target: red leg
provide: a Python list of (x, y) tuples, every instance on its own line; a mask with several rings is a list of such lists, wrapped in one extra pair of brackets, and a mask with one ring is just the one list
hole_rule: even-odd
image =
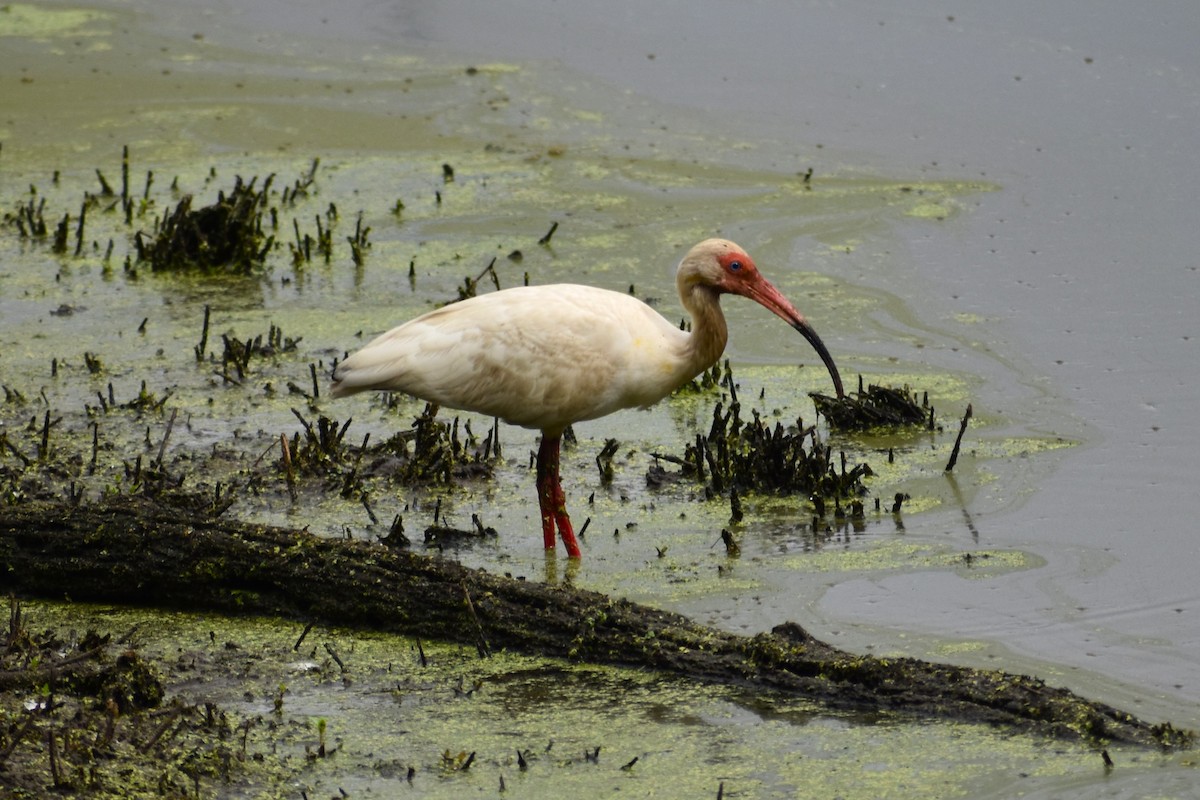
[(564, 492), (556, 470), (554, 478), (555, 504), (555, 518), (560, 536), (569, 557), (577, 559), (581, 557), (581, 552), (566, 508)]
[(540, 445), (536, 465), (536, 483), (545, 549), (550, 550), (554, 549), (556, 544), (554, 507), (555, 503), (553, 480), (549, 471), (548, 461), (552, 460), (557, 471), (559, 440), (543, 436)]
[(561, 485), (559, 472), (561, 435), (551, 436), (543, 434), (537, 458), (537, 476), (536, 481), (545, 547), (548, 551), (555, 548), (555, 526), (557, 528), (570, 558), (581, 558), (581, 553), (565, 506), (565, 494)]

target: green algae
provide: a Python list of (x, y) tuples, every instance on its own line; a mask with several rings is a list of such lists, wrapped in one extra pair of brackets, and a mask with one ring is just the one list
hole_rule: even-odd
[[(70, 285), (84, 289), (83, 297), (98, 297), (93, 302), (104, 303), (104, 294), (111, 286), (151, 311), (158, 305), (167, 318), (151, 314), (146, 318), (152, 331), (165, 324), (180, 330), (169, 334), (177, 354), (183, 343), (198, 336), (200, 324), (196, 302), (202, 299), (214, 306), (214, 328), (234, 334), (249, 324), (266, 328), (278, 321), (290, 331), (303, 332), (304, 347), (291, 354), (282, 354), (252, 370), (255, 393), (246, 407), (236, 386), (226, 384), (214, 393), (211, 377), (195, 385), (195, 371), (190, 378), (173, 367), (161, 334), (154, 337), (123, 335), (110, 347), (133, 346), (127, 357), (110, 349), (105, 355), (109, 380), (118, 384), (123, 377), (136, 378), (133, 366), (144, 362), (147, 355), (162, 364), (161, 375), (173, 384), (171, 390), (176, 403), (188, 406), (199, 401), (208, 406), (207, 416), (218, 434), (225, 419), (255, 413), (262, 433), (272, 424), (279, 434), (294, 430), (293, 420), (288, 419), (289, 407), (303, 401), (294, 394), (312, 385), (304, 371), (328, 369), (324, 355), (340, 352), (330, 347), (335, 341), (347, 350), (353, 348), (353, 332), (380, 330), (423, 309), (439, 295), (449, 300), (453, 296), (445, 276), (473, 272), (489, 250), (503, 251), (507, 245), (495, 243), (468, 267), (462, 242), (446, 236), (443, 220), (448, 216), (458, 226), (471, 227), (470, 215), (464, 211), (447, 214), (434, 206), (408, 203), (402, 223), (386, 217), (368, 217), (376, 242), (366, 270), (350, 272), (332, 265), (292, 271), (277, 263), (258, 285), (243, 282), (199, 284), (193, 280), (165, 281), (161, 276), (149, 281), (131, 273), (124, 281), (109, 277), (94, 285), (85, 274), (75, 274)], [(326, 205), (325, 197), (338, 195), (341, 185), (355, 185), (354, 198), (365, 205), (371, 205), (366, 176), (383, 168), (373, 158), (331, 164), (317, 172), (312, 198), (299, 201), (314, 210)], [(459, 158), (453, 190), (471, 182), (473, 173), (488, 171), (488, 192), (502, 192), (504, 183), (531, 183), (543, 193), (549, 188), (543, 177), (523, 164), (509, 164), (510, 171), (484, 168), (478, 155)], [(587, 251), (573, 248), (569, 259), (557, 251), (525, 247), (531, 253), (520, 262), (524, 272), (563, 268)], [(775, 396), (767, 395), (768, 381), (759, 385), (760, 405), (776, 419), (813, 417), (804, 405), (791, 402), (776, 406)], [(784, 371), (768, 383), (782, 394), (802, 397), (803, 386), (796, 383), (797, 374), (824, 381), (815, 371)], [(327, 305), (315, 306), (309, 301), (330, 293), (352, 297), (354, 321), (344, 318), (351, 306), (329, 313)], [(418, 264), (415, 282), (408, 290), (394, 291), (396, 262)], [(85, 327), (72, 330), (72, 336), (98, 330), (106, 320), (94, 313), (75, 315)], [(110, 236), (120, 242), (120, 221), (109, 215), (91, 223), (98, 242), (108, 238), (95, 227), (117, 222), (117, 228)], [(420, 237), (407, 258), (387, 257), (414, 234)], [(285, 210), (278, 198), (268, 200), (284, 219), (289, 212), (303, 214), (292, 199)], [(699, 413), (690, 421), (671, 407), (670, 412), (684, 427), (703, 424)], [(142, 214), (147, 216), (168, 205), (152, 195)], [(429, 176), (420, 166), (412, 168), (409, 181), (429, 183)], [(209, 173), (192, 171), (192, 182), (202, 175), (209, 194), (217, 188)], [(69, 183), (64, 179), (46, 195), (53, 201), (60, 197)], [(367, 431), (377, 439), (385, 437), (385, 430), (369, 422)], [(510, 267), (501, 273), (504, 285), (518, 282)], [(566, 201), (566, 195), (555, 189), (547, 202)], [(222, 412), (216, 402), (224, 395), (233, 405)], [(278, 175), (296, 174), (294, 160), (290, 171), (280, 162)], [(432, 241), (441, 242), (439, 249), (427, 243), (426, 233), (439, 234)], [(475, 429), (486, 429), (487, 420), (474, 420)], [(236, 164), (222, 168), (222, 172), (239, 172)], [(14, 288), (26, 282), (14, 272)], [(184, 191), (190, 181), (178, 180), (174, 183)], [(64, 366), (76, 363), (64, 353)], [(44, 341), (43, 348), (53, 351), (54, 344)], [(694, 401), (680, 407), (701, 408)], [(405, 311), (404, 301), (418, 304)], [(865, 450), (855, 458), (866, 459)], [(377, 201), (381, 206), (389, 192)], [(848, 440), (844, 446), (858, 447)], [(190, 323), (192, 333), (184, 332)], [(376, 302), (388, 297), (389, 303)]]
[(57, 8), (53, 9), (22, 3), (6, 3), (0, 7), (0, 36), (41, 39), (56, 37), (102, 36), (107, 33), (98, 23), (110, 22), (113, 18), (111, 14), (98, 10), (75, 8)]
[[(136, 188), (149, 168), (158, 176), (131, 229), (114, 214), (89, 214), (84, 256), (57, 256), (35, 243), (0, 236), (3, 383), (24, 395), (0, 411), (11, 444), (34, 455), (38, 430), (27, 421), (48, 409), (64, 419), (51, 435), (51, 455), (85, 454), (64, 475), (54, 457), (5, 486), (5, 500), (17, 501), (39, 486), (91, 495), (143, 490), (134, 458), (155, 459), (173, 409), (182, 415), (166, 446), (168, 472), (199, 491), (237, 490), (230, 514), (289, 522), (333, 535), (380, 536), (396, 513), (419, 531), (437, 504), (459, 524), (483, 508), (499, 539), (455, 554), (464, 561), (535, 578), (559, 578), (541, 557), (527, 457), (534, 434), (503, 428), (506, 455), (492, 479), (432, 490), (371, 483), (364, 487), (382, 523), (371, 522), (360, 503), (310, 484), (294, 502), (281, 475), (264, 477), (280, 436), (299, 432), (292, 408), (355, 419), (348, 437), (382, 440), (420, 413), (421, 403), (312, 400), (291, 390), (368, 336), (454, 297), (457, 285), (496, 256), (503, 286), (568, 279), (638, 291), (670, 318), (681, 316), (670, 275), (674, 260), (688, 244), (719, 231), (745, 239), (767, 273), (807, 311), (844, 368), (930, 391), (942, 420), (955, 418), (980, 379), (915, 364), (926, 341), (953, 335), (905, 315), (903, 301), (845, 273), (841, 250), (866, 251), (902, 219), (931, 221), (992, 184), (956, 180), (916, 183), (823, 168), (810, 183), (753, 163), (753, 148), (729, 147), (725, 162), (694, 159), (725, 141), (708, 129), (703, 137), (680, 133), (656, 149), (637, 136), (613, 137), (614, 116), (554, 96), (524, 66), (492, 65), (467, 76), (460, 65), (412, 56), (387, 57), (385, 65), (411, 79), (400, 94), (392, 74), (355, 75), (356, 94), (385, 96), (403, 115), (381, 114), (321, 88), (346, 77), (335, 68), (305, 63), (311, 52), (264, 72), (266, 57), (173, 41), (166, 59), (169, 82), (113, 61), (92, 74), (74, 74), (65, 62), (41, 61), (31, 91), (7, 103), (2, 158), (7, 187), (35, 186), (56, 219), (77, 212), (82, 192), (96, 190), (95, 168), (118, 174), (117, 142), (131, 142)], [(968, 787), (974, 769), (996, 778), (1042, 757), (1035, 742), (1008, 760), (986, 731), (856, 723), (793, 705), (768, 713), (725, 689), (670, 686), (642, 676), (498, 659), (495, 674), (467, 670), (472, 654), (449, 648), (459, 673), (412, 687), (391, 702), (428, 710), (423, 716), (386, 716), (376, 698), (340, 686), (330, 660), (217, 693), (246, 714), (262, 714), (285, 681), (284, 708), (305, 710), (281, 725), (273, 776), (294, 775), (329, 792), (358, 780), (395, 789), (409, 764), (446, 796), (496, 789), (499, 774), (531, 795), (573, 785), (591, 793), (681, 786), (715, 796), (715, 780), (751, 794), (881, 796), (905, 783), (937, 793), (933, 780)], [(731, 527), (727, 504), (682, 487), (649, 493), (643, 478), (654, 453), (707, 427), (709, 395), (582, 426), (580, 444), (563, 458), (573, 511), (594, 521), (585, 538), (588, 565), (571, 580), (668, 604), (773, 590), (779, 575), (946, 569), (976, 580), (1037, 564), (1026, 554), (989, 551), (968, 566), (958, 546), (879, 541), (896, 532), (887, 501), (897, 491), (909, 493), (901, 517), (976, 501), (976, 483), (1012, 484), (1008, 459), (1042, 459), (1069, 439), (1008, 435), (1012, 420), (984, 410), (970, 428), (959, 470), (967, 498), (955, 498), (941, 472), (952, 437), (926, 433), (832, 440), (855, 461), (869, 461), (884, 508), (861, 523), (814, 532), (807, 498), (747, 498), (748, 520)], [(187, 191), (209, 203), (236, 178), (278, 174), (282, 187), (305, 173), (314, 155), (323, 159), (311, 195), (279, 209), (279, 247), (258, 279), (217, 281), (123, 269), (133, 229), (149, 226)], [(727, 302), (740, 398), (781, 422), (815, 418), (806, 392), (828, 388), (813, 355), (758, 308)], [(215, 332), (251, 338), (275, 324), (304, 337), (300, 349), (251, 363), (246, 381), (234, 385), (194, 358), (204, 304), (212, 304)], [(340, 207), (332, 262), (294, 267), (285, 246), (294, 216), (305, 232), (332, 201)], [(458, 678), (505, 683), (510, 711), (480, 710), (453, 693)], [(610, 435), (623, 440), (613, 487), (598, 488), (593, 457)], [(372, 228), (372, 250), (357, 269), (343, 243), (359, 210)], [(96, 410), (111, 384), (119, 405), (136, 397), (144, 380), (166, 408)], [(318, 719), (325, 719), (339, 756), (310, 762)], [(1087, 774), (1095, 757), (1073, 751), (1049, 782)], [(445, 770), (441, 753), (481, 752), (471, 770)], [(263, 621), (272, 659), (285, 660), (278, 623)], [(718, 543), (721, 528), (732, 527), (744, 550), (735, 560)], [(85, 82), (84, 99), (64, 97), (55, 73)], [(514, 766), (519, 746), (539, 753), (529, 773)], [(550, 249), (535, 244), (551, 220), (563, 222)], [(644, 732), (661, 728), (666, 746), (647, 750)], [(382, 642), (412, 663), (412, 642)], [(981, 735), (969, 759), (957, 739)], [(86, 369), (91, 351), (104, 360), (99, 376)], [(235, 92), (228, 72), (254, 76)], [(442, 163), (454, 164), (455, 182), (442, 183)], [(94, 469), (88, 467), (94, 434), (100, 440)], [(30, 196), (0, 197), (4, 210)], [(602, 745), (600, 765), (582, 755)], [(71, 25), (108, 30), (89, 18)], [(830, 767), (814, 780), (812, 761)], [(75, 314), (48, 315), (66, 304)]]
[[(558, 797), (566, 790), (590, 796), (617, 791), (652, 796), (714, 796), (723, 783), (727, 793), (768, 797), (871, 797), (904, 796), (973, 797), (1002, 796), (1018, 771), (1024, 792), (1052, 792), (1104, 773), (1099, 755), (1092, 750), (973, 725), (904, 723), (887, 715), (838, 715), (805, 702), (718, 686), (704, 686), (616, 667), (584, 667), (504, 653), (481, 659), (473, 649), (401, 637), (249, 619), (71, 604), (28, 603), (24, 612), (31, 628), (88, 626), (128, 632), (140, 655), (160, 660), (170, 705), (210, 704), (230, 737), (188, 738), (202, 765), (210, 748), (225, 748), (231, 755), (224, 769), (186, 771), (186, 764), (165, 764), (162, 773), (170, 782), (197, 787), (203, 797), (236, 792), (239, 796), (274, 797), (296, 792), (357, 794), (407, 792), (435, 798), (498, 790), (501, 784), (528, 797)], [(1110, 779), (1134, 781), (1148, 770), (1191, 776), (1188, 755), (1159, 756), (1134, 749), (1110, 748), (1118, 767)]]

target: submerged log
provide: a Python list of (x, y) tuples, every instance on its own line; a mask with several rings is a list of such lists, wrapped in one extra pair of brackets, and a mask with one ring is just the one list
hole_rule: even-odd
[(838, 709), (891, 712), (1012, 726), (1017, 729), (1102, 745), (1115, 742), (1168, 747), (1189, 746), (1192, 735), (1165, 723), (1157, 726), (1031, 677), (907, 659), (885, 659), (849, 654), (816, 640), (792, 622), (750, 638), (696, 625), (685, 617), (584, 590), (513, 579), (463, 567), (452, 560), (394, 550), (375, 543), (320, 538), (305, 532), (227, 520), (182, 505), (116, 496), (92, 505), (33, 503), (0, 509), (0, 573), (5, 591), (22, 595), (264, 615), (467, 643), (485, 654), (500, 648), (581, 662), (647, 667), (695, 680), (727, 683), (802, 696)]

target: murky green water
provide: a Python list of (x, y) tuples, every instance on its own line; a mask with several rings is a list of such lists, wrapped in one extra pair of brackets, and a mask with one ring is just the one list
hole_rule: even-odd
[[(591, 519), (576, 584), (675, 609), (730, 629), (760, 631), (789, 618), (808, 624), (828, 590), (884, 573), (978, 584), (1045, 564), (1036, 552), (979, 546), (974, 517), (1018, 506), (1083, 433), (1037, 386), (1008, 408), (976, 410), (962, 463), (949, 479), (942, 471), (961, 412), (984, 381), (1022, 381), (1019, 360), (991, 348), (986, 319), (917, 315), (905, 292), (882, 278), (887, 254), (920, 226), (947, 227), (998, 185), (977, 179), (876, 174), (806, 143), (786, 152), (702, 126), (700, 118), (576, 76), (524, 63), (468, 63), (419, 48), (316, 46), (269, 36), (252, 50), (221, 19), (165, 21), (145, 10), (12, 6), (0, 12), (0, 66), (11, 79), (0, 90), (0, 197), (6, 211), (43, 200), (51, 228), (102, 187), (95, 170), (119, 186), (122, 145), (131, 148), (130, 192), (144, 198), (130, 227), (116, 211), (89, 211), (82, 256), (58, 255), (5, 227), (0, 249), (0, 383), (21, 395), (2, 406), (3, 431), (25, 452), (34, 453), (41, 414), (59, 417), (54, 447), (99, 448), (98, 469), (78, 481), (87, 494), (121, 490), (130, 453), (155, 455), (174, 409), (181, 415), (165, 451), (177, 466), (211, 451), (225, 454), (186, 485), (210, 492), (216, 482), (235, 483), (246, 462), (277, 458), (277, 438), (299, 429), (292, 410), (354, 420), (349, 438), (384, 437), (421, 410), (417, 402), (388, 412), (368, 398), (310, 401), (287, 385), (311, 392), (311, 374), (373, 334), (450, 298), (494, 258), (502, 286), (568, 280), (632, 291), (673, 319), (681, 315), (671, 279), (675, 261), (692, 242), (717, 233), (740, 241), (821, 333), (844, 373), (928, 391), (946, 430), (885, 437), (833, 437), (831, 444), (877, 472), (870, 486), (885, 504), (857, 525), (814, 534), (808, 504), (795, 499), (749, 498), (736, 561), (716, 542), (730, 509), (686, 486), (650, 493), (643, 478), (655, 452), (679, 452), (708, 422), (706, 405), (687, 397), (578, 426), (579, 444), (564, 453), (564, 483), (578, 523)], [(203, 649), (209, 633), (254, 644), (260, 678), (179, 690), (193, 700), (213, 691), (246, 715), (267, 713), (278, 670), (287, 676), (286, 734), (273, 751), (296, 789), (391, 794), (412, 765), (423, 797), (496, 792), (500, 779), (524, 796), (629, 792), (642, 796), (714, 796), (723, 781), (729, 796), (1047, 796), (1102, 780), (1118, 796), (1136, 796), (1138, 782), (1153, 769), (1159, 788), (1188, 780), (1188, 758), (1119, 753), (1119, 770), (1107, 775), (1093, 752), (971, 727), (839, 718), (798, 704), (614, 670), (576, 669), (517, 657), (489, 660), (433, 643), (434, 667), (414, 669), (411, 641), (329, 631), (353, 655), (351, 685), (330, 678), (329, 665), (291, 662), (292, 626), (138, 612), (148, 647)], [(465, 527), (475, 512), (501, 536), (456, 554), (464, 563), (541, 579), (561, 579), (563, 562), (547, 564), (541, 549), (528, 456), (536, 434), (503, 427), (504, 462), (493, 479), (440, 490), (372, 485), (375, 524), (356, 500), (246, 493), (230, 513), (337, 535), (380, 536), (396, 513), (419, 531), (439, 500), (442, 514)], [(306, 197), (278, 210), (277, 242), (264, 276), (246, 279), (163, 276), (126, 262), (132, 239), (188, 192), (209, 203), (236, 178), (274, 175), (277, 191), (305, 175), (321, 159)], [(825, 372), (805, 344), (759, 308), (726, 301), (739, 396), (768, 419), (814, 418), (807, 392), (827, 390)], [(295, 350), (255, 364), (241, 385), (223, 380), (211, 358), (194, 358), (206, 304), (212, 311), (211, 353), (222, 332), (247, 338), (274, 326), (302, 340)], [(335, 255), (296, 266), (289, 245), (332, 225)], [(167, 401), (164, 413), (96, 411), (110, 387), (117, 404), (135, 398), (142, 384)], [(301, 755), (316, 718), (327, 718), (339, 754), (314, 764)], [(599, 487), (594, 457), (607, 437), (621, 441), (613, 486)], [(929, 652), (1003, 654), (968, 636), (922, 644)], [(360, 214), (371, 244), (364, 266), (354, 266), (345, 241)], [(477, 752), (469, 771), (450, 770), (444, 753)], [(87, 619), (122, 627), (129, 618), (87, 608)], [(886, 510), (895, 492), (912, 495), (901, 516)], [(453, 693), (459, 681), (482, 687), (468, 699)], [(536, 242), (555, 221), (560, 225), (549, 247)], [(515, 751), (527, 749), (531, 767), (519, 770)], [(601, 746), (597, 764), (582, 755)]]
[[(1107, 773), (1098, 753), (1045, 740), (955, 723), (914, 723), (887, 717), (837, 715), (797, 700), (672, 680), (639, 671), (577, 666), (505, 654), (481, 660), (473, 649), (334, 629), (312, 629), (296, 649), (303, 626), (268, 620), (237, 620), (194, 614), (122, 610), (98, 606), (69, 607), (34, 604), (25, 607), (29, 627), (79, 625), (81, 614), (92, 624), (131, 634), (143, 653), (163, 657), (177, 697), (191, 703), (212, 702), (230, 715), (227, 724), (240, 735), (229, 745), (239, 754), (225, 784), (204, 780), (205, 796), (286, 796), (347, 793), (351, 796), (457, 797), (506, 791), (528, 797), (561, 797), (565, 791), (594, 796), (617, 793), (642, 797), (715, 797), (723, 784), (725, 796), (784, 797), (1010, 797), (1016, 786), (1023, 796), (1047, 796), (1101, 779), (1120, 796), (1132, 796), (1147, 770), (1175, 772), (1182, 782), (1191, 758), (1112, 749), (1118, 768)], [(324, 721), (326, 757), (317, 756)]]

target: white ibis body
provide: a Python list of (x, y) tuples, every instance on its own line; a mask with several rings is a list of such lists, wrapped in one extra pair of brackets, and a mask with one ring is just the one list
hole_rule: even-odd
[(759, 302), (801, 333), (816, 350), (828, 370), (838, 396), (844, 395), (838, 369), (824, 344), (799, 311), (758, 271), (753, 261), (736, 243), (710, 238), (690, 249), (678, 266), (676, 280), (681, 302), (692, 318), (691, 333), (684, 332), (640, 300), (619, 292), (573, 284), (519, 287), (479, 296), (439, 308), (386, 332), (338, 364), (333, 372), (332, 395), (338, 397), (369, 390), (400, 391), (439, 405), (497, 417), (509, 423), (541, 430), (536, 479), (545, 548), (554, 549), (556, 527), (570, 558), (579, 558), (580, 552), (566, 508), (559, 472), (560, 437), (568, 425), (632, 407), (647, 408), (716, 363), (727, 343), (727, 326), (719, 305), (720, 294), (738, 294)]

